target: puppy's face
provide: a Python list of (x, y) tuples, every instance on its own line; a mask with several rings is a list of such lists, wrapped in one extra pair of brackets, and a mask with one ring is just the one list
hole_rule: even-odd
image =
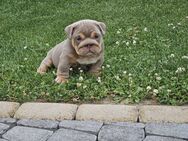
[(69, 28), (71, 28), (69, 32), (71, 41), (72, 45), (74, 48), (77, 54), (81, 56), (94, 56), (101, 53), (102, 49), (103, 50), (101, 45), (103, 41), (102, 38), (104, 34), (105, 27), (101, 27), (106, 25), (103, 25), (105, 24), (96, 21), (86, 20), (82, 20), (84, 21), (80, 21), (75, 24), (75, 23), (69, 26)]

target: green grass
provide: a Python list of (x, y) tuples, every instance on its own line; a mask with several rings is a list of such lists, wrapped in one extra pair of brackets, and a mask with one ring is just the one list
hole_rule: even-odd
[[(157, 101), (158, 103), (172, 105), (181, 105), (188, 102), (188, 59), (182, 59), (182, 56), (188, 56), (188, 16), (188, 0), (108, 0), (104, 1), (100, 0), (64, 0), (60, 1), (56, 0), (37, 0), (0, 0), (0, 96), (0, 100), (19, 101), (17, 102), (36, 101), (61, 102), (85, 103), (100, 101), (107, 98), (117, 103), (138, 103), (148, 99)], [(36, 73), (37, 68), (49, 49), (65, 39), (64, 27), (71, 23), (81, 19), (93, 19), (105, 22), (107, 26), (107, 33), (105, 37), (105, 61), (100, 84), (94, 77), (78, 71), (71, 72), (69, 84), (58, 84), (54, 83), (56, 69), (51, 69), (46, 75), (41, 76)], [(184, 68), (182, 72), (176, 73), (176, 71), (179, 67)], [(85, 79), (82, 81), (78, 80), (81, 75)], [(136, 41), (136, 45), (132, 43)]]

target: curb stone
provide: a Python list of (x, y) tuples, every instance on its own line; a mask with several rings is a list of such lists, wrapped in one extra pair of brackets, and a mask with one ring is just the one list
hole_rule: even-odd
[(91, 120), (104, 121), (108, 122), (109, 121), (113, 122), (129, 121), (136, 122), (138, 117), (138, 111), (137, 106), (119, 105), (108, 105), (90, 104), (84, 104), (80, 106), (79, 107), (76, 116), (76, 120)]
[(77, 108), (78, 106), (74, 104), (70, 104), (56, 103), (25, 103), (20, 106), (20, 107), (16, 112), (14, 116), (14, 118), (21, 119), (38, 119), (55, 120), (66, 120), (64, 119), (70, 120), (74, 119), (76, 114)]
[(0, 108), (1, 106), (0, 111), (0, 117), (3, 118), (8, 118), (13, 117), (16, 111), (20, 105), (20, 104), (16, 102), (12, 102), (0, 101)]
[(144, 106), (140, 106), (139, 109), (139, 116), (140, 122), (167, 122), (184, 123), (188, 122), (188, 106), (150, 106), (146, 105)]
[(20, 104), (15, 102), (0, 101), (0, 123), (14, 124), (16, 121), (16, 119), (10, 119), (13, 117), (19, 119), (23, 119), (56, 120), (60, 121), (65, 120), (92, 120), (106, 122), (140, 122), (144, 123), (157, 122), (162, 123), (160, 122), (183, 123), (188, 123), (188, 106), (170, 106), (148, 105), (138, 105), (134, 106), (126, 105), (121, 105), (99, 104), (83, 104), (78, 107), (78, 105), (74, 104), (52, 103), (25, 103), (20, 106)]

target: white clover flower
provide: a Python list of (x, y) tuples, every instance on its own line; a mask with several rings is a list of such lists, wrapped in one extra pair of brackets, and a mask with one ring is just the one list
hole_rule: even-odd
[(185, 68), (184, 67), (181, 67), (177, 68), (178, 69), (174, 72), (177, 73), (181, 73), (185, 71)]
[(188, 56), (182, 56), (182, 59), (188, 59)]
[(158, 76), (158, 73), (153, 74), (156, 76)]
[(127, 71), (123, 71), (123, 74), (127, 74)]
[(49, 43), (46, 43), (46, 46), (49, 46)]
[(153, 92), (154, 94), (158, 94), (160, 92), (156, 89), (154, 89)]
[(129, 81), (132, 83), (133, 81), (132, 82), (132, 77), (129, 77), (128, 80)]
[(98, 77), (97, 80), (98, 83), (101, 83), (101, 77)]
[(173, 30), (174, 29), (177, 27), (173, 26)]
[(127, 40), (126, 45), (129, 46), (129, 42)]
[(130, 77), (133, 75), (130, 73), (127, 75)]
[(82, 71), (84, 70), (80, 69), (80, 73), (84, 72)]
[(188, 19), (188, 16), (185, 17)]
[(108, 64), (105, 66), (108, 68), (110, 68), (110, 65)]
[(168, 57), (173, 58), (176, 56), (174, 54), (169, 54), (171, 55)]
[(175, 80), (177, 79), (177, 77), (173, 77), (170, 79)]
[(146, 26), (144, 29), (145, 32), (148, 32), (148, 30)]
[(161, 90), (165, 88), (164, 84), (163, 86), (161, 86), (160, 85), (159, 90)]
[(133, 45), (136, 45), (136, 40), (133, 40)]
[(167, 92), (170, 93), (172, 91), (169, 89), (167, 89)]
[(24, 58), (24, 61), (27, 61), (28, 59), (29, 58)]
[(116, 80), (121, 80), (119, 76), (117, 74), (115, 77)]
[(81, 67), (79, 67), (78, 70), (81, 70)]
[(81, 83), (76, 83), (76, 86), (79, 87), (83, 84)]
[(86, 84), (85, 86), (84, 84), (83, 89), (87, 88)]
[(118, 30), (117, 33), (118, 34), (122, 33)]
[(127, 96), (130, 98), (133, 96), (130, 94)]
[[(133, 38), (133, 40), (139, 40), (139, 38), (138, 37), (134, 37), (134, 36), (132, 37)], [(135, 35), (136, 36), (136, 35)]]
[(24, 46), (24, 49), (27, 49), (27, 46)]
[(169, 25), (168, 23), (168, 26), (172, 26), (173, 24), (174, 23), (170, 23)]
[(162, 78), (159, 76), (155, 78), (157, 79), (155, 80), (159, 80), (159, 82)]
[(181, 25), (180, 21), (178, 24), (177, 22), (177, 25)]
[(115, 45), (119, 45), (120, 44), (119, 41), (114, 42), (117, 44)]
[(73, 68), (69, 68), (70, 71), (73, 71)]
[(83, 81), (84, 80), (82, 76), (80, 76), (79, 79), (79, 81)]
[(104, 67), (106, 66), (102, 66), (102, 69), (106, 68)]
[(152, 89), (151, 86), (148, 86), (146, 87), (147, 91), (148, 91)]

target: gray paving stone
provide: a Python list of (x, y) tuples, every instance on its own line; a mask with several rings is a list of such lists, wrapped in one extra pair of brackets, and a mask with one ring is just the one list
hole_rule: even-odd
[(135, 128), (143, 128), (141, 129), (145, 128), (145, 124), (141, 123), (137, 123), (125, 122), (115, 122), (113, 123), (106, 123), (108, 124), (120, 126), (130, 127)]
[(184, 139), (188, 139), (188, 124), (183, 124), (167, 123), (150, 123), (146, 124), (146, 134), (149, 135), (157, 135), (171, 137), (179, 138)]
[(60, 122), (59, 127), (62, 128), (67, 128), (71, 129), (78, 130), (90, 133), (95, 134), (97, 135), (103, 124), (102, 122), (90, 121), (76, 121), (67, 120)]
[(10, 126), (6, 124), (0, 123), (0, 135), (4, 134), (9, 128)]
[(17, 125), (25, 126), (34, 127), (48, 129), (57, 129), (58, 127), (59, 122), (58, 121), (44, 120), (37, 120), (25, 119), (21, 119), (23, 120), (19, 120), (17, 123)]
[(13, 118), (0, 118), (0, 123), (6, 123), (11, 124), (16, 123), (17, 120)]
[(97, 137), (95, 135), (86, 133), (84, 132), (74, 130), (66, 129), (62, 129), (64, 128), (60, 129), (53, 134), (47, 141), (96, 141)]
[(179, 139), (168, 137), (154, 136), (148, 136), (143, 140), (146, 141), (184, 141), (186, 140)]
[(3, 135), (2, 137), (5, 139), (9, 140), (10, 141), (46, 141), (53, 133), (53, 131), (49, 131), (47, 130), (34, 128), (26, 127), (25, 127), (18, 126), (14, 127), (8, 131), (4, 134)]
[(98, 141), (141, 141), (143, 140), (145, 136), (144, 133), (144, 129), (139, 128), (135, 128), (120, 126), (108, 125), (104, 125), (106, 126), (103, 126), (99, 133), (98, 137)]
[(8, 140), (2, 139), (0, 139), (0, 141), (6, 141)]

